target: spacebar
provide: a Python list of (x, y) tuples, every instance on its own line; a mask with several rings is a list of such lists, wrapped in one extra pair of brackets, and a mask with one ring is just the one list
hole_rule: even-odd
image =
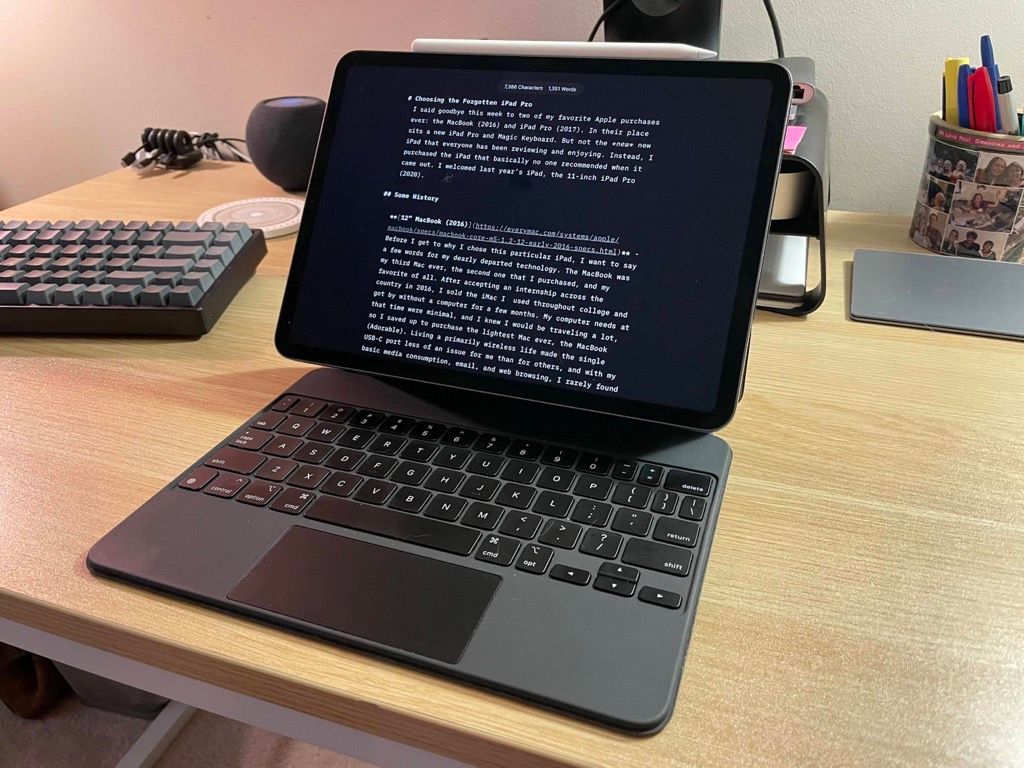
[(320, 497), (306, 513), (308, 518), (460, 555), (467, 555), (471, 553), (479, 537), (479, 533), (463, 527), (414, 516), (410, 514), (336, 498)]

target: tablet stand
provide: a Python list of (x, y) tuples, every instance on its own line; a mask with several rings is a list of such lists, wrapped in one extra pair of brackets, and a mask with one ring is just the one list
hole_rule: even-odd
[[(783, 155), (780, 171), (780, 179), (790, 174), (803, 174), (808, 186), (805, 193), (794, 209), (786, 212), (786, 218), (776, 218), (774, 213), (766, 246), (757, 304), (757, 308), (789, 315), (806, 315), (818, 308), (824, 299), (826, 290), (826, 215), (830, 198), (830, 186), (828, 164), (828, 103), (824, 94), (816, 89), (813, 99), (797, 107), (796, 117), (789, 125), (805, 126), (807, 130), (795, 153)], [(811, 82), (813, 78), (813, 61), (801, 57), (777, 60), (792, 71), (794, 82)], [(817, 287), (807, 289), (807, 268), (810, 257), (812, 240), (817, 242), (820, 272)], [(787, 277), (795, 271), (803, 276), (803, 282)]]

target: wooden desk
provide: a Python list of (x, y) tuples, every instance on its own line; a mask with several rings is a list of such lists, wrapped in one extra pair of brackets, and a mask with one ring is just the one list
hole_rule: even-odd
[[(0, 617), (166, 670), (466, 762), (487, 766), (862, 765), (1024, 765), (1024, 346), (1018, 343), (849, 322), (844, 270), (855, 246), (908, 248), (905, 219), (841, 213), (830, 218), (830, 291), (825, 306), (806, 320), (759, 314), (754, 329), (745, 397), (736, 418), (723, 433), (735, 455), (675, 716), (660, 736), (635, 739), (369, 656), (90, 576), (83, 561), (90, 545), (193, 460), (300, 375), (303, 367), (278, 357), (270, 341), (294, 238), (271, 241), (268, 259), (210, 334), (196, 341), (0, 338)], [(0, 213), (7, 218), (189, 219), (208, 206), (243, 197), (280, 193), (245, 165), (203, 166), (194, 172), (148, 177), (121, 170)]]

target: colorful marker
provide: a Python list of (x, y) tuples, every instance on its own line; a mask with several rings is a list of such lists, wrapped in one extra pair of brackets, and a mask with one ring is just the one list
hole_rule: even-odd
[[(988, 71), (990, 82), (993, 88), (993, 94), (995, 94), (1000, 75), (999, 69), (995, 59), (991, 38), (988, 34), (981, 37), (981, 45), (982, 67)], [(998, 107), (995, 111), (995, 117), (996, 131), (1002, 131), (1002, 122)]]
[(946, 122), (956, 125), (960, 125), (960, 113), (958, 93), (959, 71), (962, 65), (969, 65), (969, 59), (965, 57), (951, 57), (946, 59), (945, 65), (944, 88), (944, 111), (943, 118)]
[(967, 128), (971, 128), (971, 119), (969, 79), (971, 74), (971, 69), (969, 64), (964, 64), (959, 67), (957, 82), (958, 121), (960, 127)]

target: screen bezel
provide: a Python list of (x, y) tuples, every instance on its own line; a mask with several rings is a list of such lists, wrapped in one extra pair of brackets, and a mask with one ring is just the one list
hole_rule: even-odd
[[(298, 361), (332, 366), (355, 372), (423, 382), (673, 425), (700, 431), (718, 430), (732, 418), (739, 398), (762, 256), (768, 229), (792, 86), (788, 70), (778, 64), (766, 63), (561, 58), (354, 51), (346, 55), (337, 64), (315, 158), (311, 178), (275, 334), (275, 346), (283, 356)], [(294, 343), (290, 336), (327, 169), (348, 71), (361, 65), (403, 68), (414, 67), (570, 74), (577, 73), (764, 80), (772, 87), (767, 118), (762, 126), (752, 122), (749, 130), (764, 130), (750, 217), (741, 260), (733, 310), (730, 318), (721, 376), (713, 410), (701, 411), (602, 395), (578, 393), (570, 390), (464, 372), (454, 368), (438, 368), (359, 353), (346, 352)]]

